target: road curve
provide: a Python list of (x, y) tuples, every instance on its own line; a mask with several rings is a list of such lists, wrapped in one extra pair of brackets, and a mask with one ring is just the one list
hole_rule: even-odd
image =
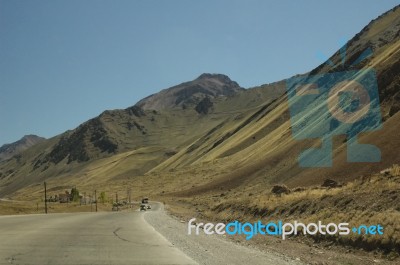
[(197, 264), (167, 240), (143, 219), (144, 212), (132, 212), (75, 213), (39, 215), (7, 216), (0, 216), (0, 264), (23, 264), (42, 265), (46, 264), (57, 265), (71, 264), (75, 265), (92, 264), (110, 264), (114, 265), (135, 264)]

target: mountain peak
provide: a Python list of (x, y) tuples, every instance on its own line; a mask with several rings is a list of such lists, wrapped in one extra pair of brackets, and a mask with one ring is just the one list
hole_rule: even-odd
[(235, 85), (239, 86), (236, 82), (230, 79), (229, 76), (223, 74), (213, 73), (203, 73), (196, 79), (194, 80), (202, 81), (200, 80), (207, 81), (217, 81), (230, 85)]
[(45, 140), (45, 138), (40, 137), (36, 135), (30, 134), (31, 135), (26, 135), (24, 136), (19, 140), (13, 143), (7, 144), (2, 145), (0, 148), (0, 161), (5, 160), (15, 155), (20, 152), (21, 152), (30, 147)]
[(25, 135), (19, 140), (23, 140), (38, 139), (38, 138), (45, 139), (41, 137), (33, 134), (27, 134), (29, 135)]
[(233, 95), (244, 89), (236, 82), (232, 81), (227, 75), (219, 74), (203, 73), (197, 78), (191, 81), (180, 84), (163, 90), (139, 101), (136, 105), (146, 110), (147, 109), (158, 110), (175, 108), (176, 107), (185, 109), (190, 108), (195, 109), (198, 103), (202, 101), (206, 97), (210, 100), (222, 96), (228, 97)]
[(203, 79), (218, 79), (218, 80), (231, 82), (232, 81), (227, 75), (215, 73), (204, 73), (200, 75), (196, 80)]

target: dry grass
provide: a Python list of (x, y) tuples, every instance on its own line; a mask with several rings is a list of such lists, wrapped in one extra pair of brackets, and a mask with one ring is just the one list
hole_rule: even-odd
[(389, 169), (389, 174), (393, 175), (394, 176), (400, 176), (400, 167), (397, 163), (396, 165), (393, 165), (393, 167)]
[(266, 190), (261, 185), (257, 185), (238, 190), (211, 194), (203, 197), (181, 198), (179, 204), (191, 204), (196, 211), (195, 216), (200, 219), (216, 221), (231, 221), (236, 220), (249, 222), (260, 220), (269, 220), (274, 221), (281, 220), (289, 222), (296, 220), (307, 223), (320, 221), (324, 223), (337, 222), (348, 222), (352, 226), (381, 224), (384, 228), (383, 236), (375, 235), (360, 235), (351, 233), (347, 236), (325, 237), (311, 237), (316, 241), (331, 241), (339, 245), (351, 246), (367, 250), (381, 250), (385, 253), (400, 253), (400, 195), (400, 174), (398, 165), (394, 165), (386, 173), (360, 178), (348, 183), (342, 187), (329, 189), (320, 187), (303, 188), (291, 193), (278, 196)]

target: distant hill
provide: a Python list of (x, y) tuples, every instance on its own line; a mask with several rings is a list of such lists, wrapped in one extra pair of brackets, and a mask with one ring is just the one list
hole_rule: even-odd
[(8, 144), (4, 144), (4, 145), (0, 147), (0, 161), (2, 161), (8, 159), (32, 146), (45, 140), (45, 138), (34, 135), (26, 135), (19, 140), (13, 143)]

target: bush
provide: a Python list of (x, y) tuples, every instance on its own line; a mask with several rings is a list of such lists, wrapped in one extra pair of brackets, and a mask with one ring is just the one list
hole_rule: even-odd
[(106, 195), (104, 191), (100, 193), (99, 199), (102, 204), (104, 204), (106, 201)]
[(70, 192), (71, 200), (75, 202), (79, 201), (79, 192), (77, 188), (75, 187), (71, 189), (71, 194)]
[(290, 193), (290, 189), (285, 185), (274, 185), (271, 191), (274, 194), (279, 195), (284, 194), (288, 194)]

